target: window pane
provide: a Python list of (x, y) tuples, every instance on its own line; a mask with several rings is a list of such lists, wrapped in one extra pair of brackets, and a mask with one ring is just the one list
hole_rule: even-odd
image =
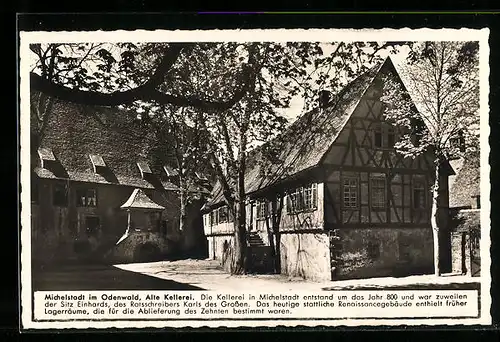
[(374, 143), (375, 147), (382, 147), (382, 131), (380, 126), (379, 126), (375, 128), (374, 133)]
[(416, 209), (422, 209), (426, 207), (425, 188), (425, 182), (421, 179), (418, 178), (413, 180), (413, 207)]
[(391, 148), (394, 147), (395, 143), (395, 136), (394, 131), (389, 131), (387, 137), (387, 147)]
[(372, 178), (371, 181), (371, 204), (373, 208), (385, 208), (386, 202), (386, 192), (385, 179), (381, 178)]
[(76, 200), (77, 206), (84, 207), (96, 207), (97, 205), (97, 191), (94, 189), (77, 189), (76, 192)]
[(344, 207), (348, 207), (353, 208), (357, 207), (358, 191), (357, 179), (355, 178), (346, 178), (344, 181), (343, 197), (344, 199)]

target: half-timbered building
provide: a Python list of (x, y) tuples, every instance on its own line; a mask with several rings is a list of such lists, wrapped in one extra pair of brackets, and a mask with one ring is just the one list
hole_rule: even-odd
[[(248, 199), (247, 210), (248, 238), (250, 251), (260, 247), (269, 249), (264, 256), (276, 258), (277, 271), (287, 275), (319, 280), (328, 280), (384, 276), (395, 276), (433, 272), (433, 245), (430, 221), (431, 189), (434, 179), (434, 158), (430, 153), (411, 159), (397, 153), (394, 146), (403, 131), (385, 120), (383, 114), (384, 106), (380, 99), (384, 76), (391, 72), (399, 79), (391, 59), (387, 58), (385, 62), (372, 68), (358, 77), (337, 94), (323, 93), (318, 107), (298, 118), (283, 135), (253, 151), (248, 158), (245, 185)], [(204, 216), (205, 233), (209, 243), (209, 256), (224, 262), (230, 252), (233, 232), (232, 220), (225, 205), (220, 186), (216, 185)], [(447, 185), (448, 175), (454, 170), (444, 167), (442, 178), (441, 209), (446, 217), (448, 206)], [(449, 248), (441, 248), (443, 263), (450, 263)], [(414, 129), (426, 129), (421, 125), (416, 125)]]

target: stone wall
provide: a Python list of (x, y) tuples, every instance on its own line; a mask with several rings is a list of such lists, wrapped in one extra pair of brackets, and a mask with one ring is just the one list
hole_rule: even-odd
[(281, 273), (293, 277), (301, 277), (312, 280), (321, 281), (331, 279), (329, 248), (329, 240), (327, 235), (323, 233), (289, 233), (285, 234), (281, 234), (280, 240), (281, 252)]
[[(32, 259), (34, 263), (54, 263), (98, 261), (111, 249), (125, 232), (127, 227), (127, 213), (119, 207), (128, 199), (133, 190), (133, 187), (73, 182), (40, 179), (39, 182), (40, 200), (31, 204)], [(178, 204), (176, 195), (172, 192), (158, 194), (151, 190), (153, 196), (156, 201), (167, 208), (162, 213), (162, 219), (168, 223), (166, 232), (162, 232), (169, 240), (178, 241), (180, 236), (178, 229)], [(91, 188), (97, 190), (97, 207), (80, 207), (76, 205), (76, 192), (77, 188)], [(53, 186), (58, 183), (67, 184), (68, 194), (67, 206), (53, 206)], [(86, 230), (86, 221), (89, 216), (98, 218), (100, 227), (98, 232), (90, 237)]]
[(214, 260), (218, 260), (226, 271), (229, 271), (231, 257), (233, 246), (233, 237), (232, 233), (227, 235), (216, 235), (207, 237), (208, 243), (208, 257)]
[(451, 236), (451, 243), (452, 265), (452, 273), (456, 273), (463, 274), (470, 273), (470, 250), (468, 242), (468, 237), (466, 232), (454, 232)]
[(249, 273), (266, 274), (274, 273), (274, 266), (272, 254), (272, 248), (269, 246), (254, 246), (248, 247), (247, 254), (247, 259), (249, 263), (248, 269)]
[(430, 228), (376, 228), (338, 229), (339, 243), (339, 250), (337, 254), (340, 258), (338, 271), (335, 279), (347, 279), (392, 276), (404, 276), (418, 274), (432, 273), (433, 267), (433, 251), (432, 232)]
[(105, 258), (108, 262), (117, 263), (145, 262), (161, 260), (176, 252), (175, 244), (163, 237), (157, 232), (132, 231), (130, 234), (123, 236), (120, 240), (107, 254)]

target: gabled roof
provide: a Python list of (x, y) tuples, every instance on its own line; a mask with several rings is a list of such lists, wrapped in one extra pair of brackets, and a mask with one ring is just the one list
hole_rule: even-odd
[[(295, 121), (283, 134), (272, 141), (257, 148), (249, 153), (247, 163), (247, 171), (245, 175), (245, 188), (248, 193), (255, 192), (280, 182), (301, 172), (317, 166), (335, 141), (358, 105), (366, 91), (384, 66), (394, 68), (391, 61), (388, 57), (385, 62), (377, 64), (348, 84), (342, 91), (337, 94), (326, 108), (317, 108), (304, 114)], [(218, 182), (214, 188), (211, 203), (215, 204), (221, 202), (223, 198), (221, 186)]]
[[(457, 207), (470, 207), (472, 202), (474, 201), (474, 197), (480, 195), (480, 165), (479, 152), (471, 152), (466, 154), (460, 162), (461, 166), (458, 171), (450, 187), (449, 194), (449, 204), (450, 208)], [(455, 163), (459, 165), (459, 162)]]
[[(116, 108), (80, 105), (55, 99), (51, 114), (41, 144), (39, 151), (32, 151), (32, 163), (35, 174), (40, 178), (60, 179), (103, 184), (116, 184), (134, 187), (147, 188), (162, 188), (166, 190), (178, 190), (178, 187), (167, 179), (163, 166), (173, 162), (172, 156), (168, 154), (169, 149), (165, 148), (166, 142), (160, 143), (153, 130), (147, 127), (142, 127), (134, 121), (135, 114)], [(143, 180), (138, 164), (148, 163), (153, 176)], [(54, 160), (50, 165), (40, 164), (40, 150), (44, 157), (49, 156)], [(33, 93), (31, 103), (35, 104), (38, 93)], [(46, 151), (52, 151), (53, 157)], [(98, 173), (95, 166), (99, 167)]]
[(142, 189), (135, 189), (132, 193), (128, 200), (120, 207), (123, 209), (138, 209), (159, 210), (164, 210), (164, 207), (156, 203), (152, 200), (144, 193)]

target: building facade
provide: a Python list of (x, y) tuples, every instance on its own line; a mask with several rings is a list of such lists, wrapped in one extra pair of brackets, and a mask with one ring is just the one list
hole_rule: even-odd
[[(249, 244), (257, 242), (270, 247), (278, 260), (279, 273), (317, 280), (329, 280), (386, 276), (398, 276), (433, 272), (433, 237), (430, 223), (431, 187), (434, 181), (434, 157), (428, 153), (412, 159), (406, 158), (396, 152), (394, 145), (402, 131), (384, 120), (382, 103), (380, 99), (383, 78), (387, 73), (398, 74), (388, 58), (383, 64), (377, 66), (360, 76), (336, 96), (331, 96), (316, 109), (300, 117), (283, 136), (253, 152), (249, 157), (245, 182), (248, 197), (247, 214)], [(204, 216), (205, 233), (209, 243), (209, 257), (226, 262), (228, 246), (232, 243), (233, 226), (220, 190), (216, 184), (211, 202)], [(448, 175), (454, 171), (446, 164), (440, 177), (443, 192), (441, 196), (441, 217), (446, 220), (448, 209)], [(450, 247), (442, 249), (444, 263), (450, 263)], [(267, 156), (272, 155), (272, 161), (266, 164)]]
[[(114, 262), (111, 251), (132, 223), (134, 231), (150, 232), (149, 238), (132, 247), (137, 250), (129, 253), (129, 258), (114, 258), (118, 260), (133, 261), (137, 258), (143, 259), (147, 249), (140, 247), (148, 241), (158, 244), (155, 258), (166, 258), (183, 252), (185, 240), (194, 236), (202, 241), (201, 217), (196, 203), (189, 208), (189, 220), (184, 231), (179, 231), (179, 189), (172, 174), (168, 146), (156, 139), (152, 130), (142, 127), (130, 117), (130, 113), (111, 108), (99, 107), (87, 107), (55, 100), (42, 135), (38, 132), (32, 132), (32, 138), (31, 161), (31, 249), (33, 262), (37, 264), (96, 261)], [(134, 192), (139, 191), (161, 208), (155, 212), (155, 220), (151, 220), (148, 212), (133, 216), (131, 223), (128, 214), (122, 207)]]
[(455, 159), (451, 162), (457, 175), (450, 177), (450, 223), (451, 239), (452, 261), (452, 273), (467, 274), (473, 276), (480, 276), (480, 268), (481, 262), (480, 251), (481, 229), (480, 219), (481, 209), (480, 182), (480, 155), (479, 151), (466, 153), (462, 158)]

